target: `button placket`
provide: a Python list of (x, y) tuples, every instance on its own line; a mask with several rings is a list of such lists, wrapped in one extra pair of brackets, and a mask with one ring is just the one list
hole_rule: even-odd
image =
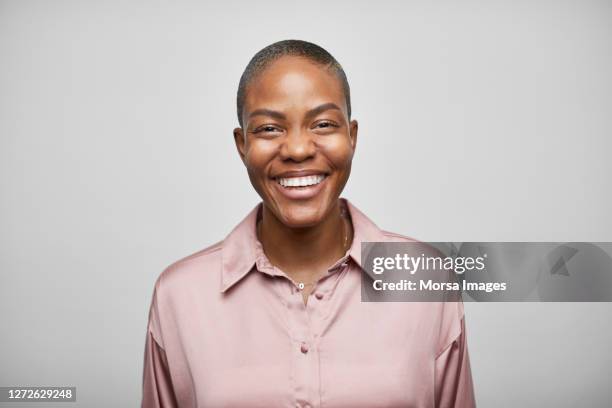
[(311, 297), (307, 303), (303, 302), (302, 292), (295, 283), (291, 282), (292, 289), (290, 309), (293, 331), (294, 353), (293, 375), (294, 381), (295, 399), (297, 406), (304, 407), (319, 406), (321, 397), (320, 380), (320, 365), (318, 349), (321, 339), (320, 335), (327, 323), (330, 307), (333, 307), (333, 302), (328, 302), (340, 278), (347, 272), (348, 262), (339, 262), (329, 274), (318, 281), (313, 289)]
[(292, 347), (293, 351), (292, 373), (294, 394), (294, 398), (297, 405), (301, 407), (308, 406), (312, 406), (313, 398), (318, 398), (319, 387), (318, 372), (318, 359), (313, 341), (314, 339), (311, 322), (310, 308), (305, 305), (303, 299), (302, 292), (296, 284), (290, 280), (286, 281), (291, 287), (291, 293), (287, 299), (287, 310), (289, 313), (289, 323), (291, 330)]

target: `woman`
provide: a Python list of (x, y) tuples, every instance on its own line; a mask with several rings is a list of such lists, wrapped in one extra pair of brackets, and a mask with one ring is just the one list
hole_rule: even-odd
[(313, 43), (291, 40), (272, 44), (255, 55), (241, 77), (237, 99), (239, 127), (233, 130), (236, 148), (262, 201), (223, 241), (168, 266), (156, 282), (150, 312), (144, 366), (143, 407), (474, 407), (474, 402), (461, 303), (362, 303), (360, 297), (361, 271), (360, 244), (367, 241), (410, 241), (406, 238), (383, 231), (340, 194), (348, 179), (357, 141), (358, 125), (351, 117), (349, 85), (340, 64), (326, 51)]

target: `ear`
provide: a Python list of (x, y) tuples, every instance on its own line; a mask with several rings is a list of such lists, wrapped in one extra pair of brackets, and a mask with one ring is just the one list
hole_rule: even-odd
[(236, 147), (237, 150), (240, 157), (244, 164), (245, 158), (245, 144), (246, 142), (244, 133), (242, 128), (238, 127), (233, 130), (234, 139)]
[(350, 134), (349, 135), (351, 140), (351, 144), (354, 152), (356, 148), (357, 142), (358, 128), (358, 124), (357, 120), (351, 120), (349, 130)]

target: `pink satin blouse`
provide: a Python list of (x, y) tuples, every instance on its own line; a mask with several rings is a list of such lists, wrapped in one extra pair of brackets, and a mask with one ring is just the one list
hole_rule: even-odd
[(326, 407), (330, 408), (389, 407), (475, 407), (475, 402), (467, 348), (463, 306), (461, 302), (413, 303), (405, 302), (387, 303), (361, 302), (360, 242), (411, 241), (411, 239), (383, 231), (347, 200), (341, 199), (351, 218), (354, 230), (352, 246), (316, 284), (306, 306), (296, 283), (268, 261), (256, 236), (255, 229), (261, 203), (222, 241), (172, 264), (157, 278), (149, 315), (144, 364), (142, 407), (215, 407)]

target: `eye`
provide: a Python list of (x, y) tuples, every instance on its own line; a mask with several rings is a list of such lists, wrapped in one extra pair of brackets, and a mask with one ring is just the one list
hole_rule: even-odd
[(283, 131), (279, 128), (275, 126), (271, 125), (263, 125), (254, 129), (252, 133), (269, 133), (280, 132)]
[(324, 121), (316, 122), (313, 128), (318, 129), (323, 129), (336, 128), (339, 126), (338, 125), (331, 121), (326, 120)]

